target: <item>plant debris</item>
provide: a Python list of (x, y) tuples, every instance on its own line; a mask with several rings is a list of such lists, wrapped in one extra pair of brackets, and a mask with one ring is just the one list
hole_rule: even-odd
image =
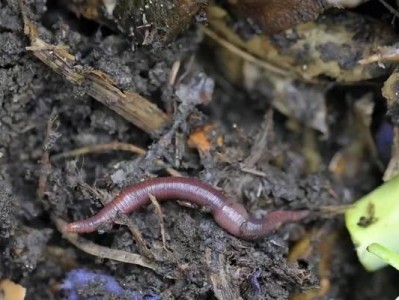
[[(385, 196), (393, 196), (392, 188), (380, 196), (380, 189), (395, 183), (399, 168), (398, 93), (398, 32), (395, 21), (397, 5), (394, 1), (285, 1), (121, 0), (46, 1), (4, 0), (0, 5), (0, 277), (23, 287), (26, 299), (50, 299), (99, 296), (162, 299), (313, 299), (320, 297), (335, 299), (394, 299), (399, 293), (396, 273), (388, 268), (366, 273), (362, 264), (371, 270), (389, 263), (395, 266), (398, 249), (377, 239), (396, 232), (390, 216), (397, 214), (395, 207), (383, 201)], [(147, 179), (168, 176), (184, 176), (201, 180), (234, 199), (258, 219), (276, 210), (307, 210), (311, 218), (283, 225), (267, 238), (249, 242), (231, 235), (214, 222), (207, 207), (199, 208), (181, 200), (157, 203), (160, 199), (152, 198), (152, 204), (126, 215), (116, 214), (113, 226), (104, 225), (96, 232), (78, 235), (62, 231), (64, 222), (84, 219), (97, 213), (127, 186)], [(389, 227), (381, 234), (373, 230), (384, 224)], [(108, 289), (106, 282), (118, 285), (117, 291)], [(84, 275), (72, 278), (73, 271)], [(69, 289), (59, 289), (67, 281)], [(92, 284), (91, 279), (103, 277)]]

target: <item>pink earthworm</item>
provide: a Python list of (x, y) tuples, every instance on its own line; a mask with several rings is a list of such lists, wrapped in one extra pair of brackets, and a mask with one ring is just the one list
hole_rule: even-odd
[(150, 202), (149, 195), (153, 195), (156, 199), (160, 201), (173, 199), (186, 201), (202, 207), (207, 207), (211, 212), (216, 223), (231, 234), (237, 237), (248, 240), (252, 240), (263, 237), (273, 232), (285, 223), (299, 221), (310, 215), (309, 210), (296, 210), (298, 211), (284, 210), (275, 211), (268, 213), (264, 218), (257, 218), (250, 216), (245, 208), (240, 204), (222, 193), (210, 185), (196, 179), (185, 177), (165, 177), (163, 178), (154, 178), (129, 186), (124, 189), (97, 214), (84, 220), (73, 222), (65, 225), (64, 230), (68, 232), (83, 233), (95, 232), (101, 225), (105, 224), (112, 223), (118, 213), (126, 214), (136, 210)]

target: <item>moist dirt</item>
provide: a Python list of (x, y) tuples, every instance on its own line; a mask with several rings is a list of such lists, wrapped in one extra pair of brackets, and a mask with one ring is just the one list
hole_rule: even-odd
[[(79, 64), (103, 71), (112, 77), (120, 89), (133, 91), (153, 101), (166, 111), (174, 112), (174, 121), (180, 123), (170, 139), (159, 139), (168, 135), (168, 129), (158, 137), (151, 137), (94, 99), (56, 73), (26, 50), (29, 40), (24, 33), (20, 9), (16, 1), (0, 1), (0, 262), (0, 278), (11, 279), (27, 289), (27, 299), (66, 299), (67, 294), (59, 288), (69, 270), (82, 268), (111, 275), (126, 288), (160, 296), (164, 299), (216, 299), (212, 279), (227, 276), (231, 295), (237, 299), (288, 299), (289, 295), (320, 286), (317, 254), (310, 260), (287, 261), (292, 246), (313, 228), (340, 235), (333, 244), (329, 266), (329, 299), (394, 299), (398, 294), (397, 283), (398, 276), (393, 270), (384, 270), (371, 274), (365, 272), (357, 261), (352, 245), (344, 227), (342, 215), (323, 217), (284, 226), (269, 237), (253, 242), (244, 241), (230, 235), (218, 226), (207, 211), (170, 202), (160, 204), (165, 221), (166, 251), (162, 241), (160, 219), (152, 204), (130, 215), (129, 219), (136, 225), (157, 263), (155, 270), (85, 254), (65, 239), (54, 224), (54, 217), (69, 221), (83, 219), (96, 213), (103, 205), (86, 186), (91, 186), (101, 191), (104, 199), (110, 199), (125, 186), (151, 176), (164, 176), (167, 172), (154, 161), (160, 158), (186, 175), (199, 178), (223, 189), (225, 193), (234, 196), (254, 214), (261, 215), (271, 208), (298, 209), (349, 204), (377, 183), (374, 173), (365, 174), (349, 187), (332, 180), (327, 172), (303, 174), (304, 158), (293, 149), (298, 138), (286, 129), (286, 119), (277, 113), (264, 115), (272, 108), (258, 95), (251, 95), (226, 82), (215, 70), (214, 59), (194, 25), (178, 36), (169, 46), (161, 48), (143, 47), (132, 48), (128, 37), (77, 16), (59, 6), (41, 1), (30, 1), (41, 37), (54, 44), (66, 44), (79, 59)], [(168, 83), (171, 66), (178, 60), (187, 65), (193, 56), (201, 57), (195, 62), (217, 82), (211, 103), (197, 107), (184, 105), (176, 112), (177, 101)], [(150, 150), (144, 157), (120, 150), (50, 161), (50, 168), (43, 168), (43, 151), (47, 151), (51, 157), (83, 146), (115, 142), (122, 141)], [(115, 226), (105, 233), (85, 235), (87, 239), (100, 245), (133, 253), (140, 253), (140, 249), (126, 226)], [(218, 124), (214, 136), (223, 135), (223, 144), (209, 153), (199, 153), (185, 145), (188, 132), (205, 123)], [(39, 196), (39, 182), (43, 176), (47, 179), (44, 193)], [(99, 286), (88, 286), (85, 295), (95, 294)], [(55, 116), (55, 120), (49, 136), (48, 123)], [(268, 129), (269, 119), (273, 119), (273, 133)], [(257, 169), (261, 176), (247, 170)], [(111, 299), (110, 295), (104, 294), (104, 299)]]

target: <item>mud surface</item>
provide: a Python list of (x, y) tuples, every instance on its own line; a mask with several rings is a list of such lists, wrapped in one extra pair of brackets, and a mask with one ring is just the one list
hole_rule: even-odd
[[(236, 299), (288, 299), (289, 295), (320, 286), (317, 255), (307, 260), (287, 261), (291, 247), (314, 228), (339, 235), (331, 250), (330, 267), (330, 289), (323, 299), (394, 299), (399, 293), (397, 286), (398, 275), (390, 269), (371, 274), (366, 273), (358, 263), (343, 225), (343, 216), (322, 217), (284, 226), (269, 237), (255, 242), (247, 242), (231, 236), (218, 226), (206, 211), (169, 202), (161, 204), (165, 225), (167, 251), (163, 248), (160, 222), (153, 204), (133, 213), (129, 218), (139, 230), (156, 263), (155, 269), (99, 258), (81, 251), (65, 239), (55, 226), (54, 219), (77, 220), (93, 215), (102, 207), (100, 199), (89, 187), (95, 187), (107, 201), (125, 186), (151, 176), (166, 176), (165, 168), (155, 162), (159, 159), (183, 174), (201, 179), (234, 196), (256, 215), (261, 215), (272, 209), (317, 209), (321, 207), (348, 204), (377, 184), (378, 173), (373, 165), (351, 184), (343, 184), (333, 179), (326, 168), (328, 159), (339, 143), (339, 134), (334, 132), (324, 146), (324, 171), (306, 173), (306, 161), (299, 149), (303, 139), (302, 133), (288, 130), (287, 119), (277, 112), (270, 114), (271, 105), (261, 95), (248, 93), (229, 83), (215, 70), (215, 59), (195, 26), (189, 28), (165, 48), (139, 47), (133, 51), (129, 39), (94, 22), (79, 18), (56, 4), (29, 0), (42, 38), (53, 44), (66, 44), (79, 59), (79, 64), (103, 71), (112, 77), (120, 89), (133, 91), (153, 101), (172, 116), (177, 128), (171, 138), (166, 138), (173, 124), (158, 137), (152, 138), (54, 72), (25, 49), (30, 43), (24, 33), (20, 9), (16, 1), (0, 1), (0, 271), (0, 278), (7, 278), (19, 283), (27, 289), (27, 299), (67, 299), (60, 287), (69, 270), (83, 268), (114, 276), (124, 288), (160, 296), (164, 299), (216, 299), (214, 279), (227, 278), (228, 295)], [(177, 60), (188, 65), (192, 56), (199, 57), (194, 64), (216, 81), (215, 91), (209, 104), (180, 106), (169, 84), (170, 69)], [(43, 151), (48, 152), (51, 157), (83, 146), (109, 143), (116, 141), (130, 143), (151, 150), (144, 156), (118, 151), (52, 160), (49, 168), (43, 168)], [(132, 253), (143, 253), (126, 226), (115, 226), (103, 234), (94, 233), (83, 236), (99, 245)], [(185, 144), (189, 133), (206, 124), (216, 124), (210, 152), (200, 154)], [(84, 294), (94, 293), (99, 286), (89, 286)], [(42, 177), (47, 178), (44, 192), (39, 187)], [(49, 134), (48, 123), (55, 116), (55, 120)], [(217, 146), (217, 136), (223, 136), (223, 143)]]

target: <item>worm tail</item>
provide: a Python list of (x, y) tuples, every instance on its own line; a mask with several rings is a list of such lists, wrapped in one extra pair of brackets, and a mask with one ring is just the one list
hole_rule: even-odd
[(88, 233), (96, 231), (99, 226), (108, 223), (112, 222), (112, 218), (108, 215), (104, 214), (97, 214), (87, 219), (70, 223), (64, 225), (64, 231), (68, 232), (81, 233)]

